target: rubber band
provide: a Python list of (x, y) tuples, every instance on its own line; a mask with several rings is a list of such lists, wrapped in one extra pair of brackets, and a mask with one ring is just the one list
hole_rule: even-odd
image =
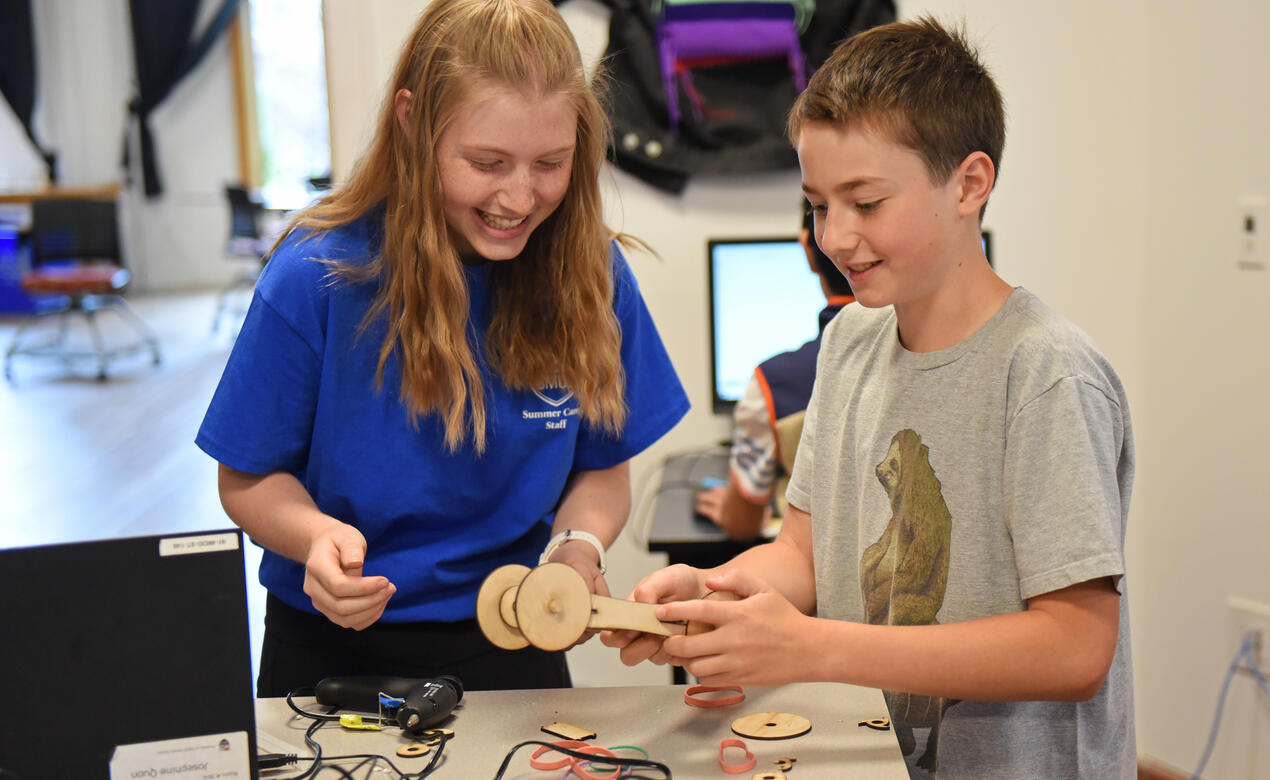
[(583, 747), (595, 747), (587, 743), (575, 740), (560, 740), (553, 742), (549, 745), (542, 745), (535, 749), (531, 755), (530, 766), (536, 769), (551, 770), (564, 768), (576, 760), (571, 756), (565, 755), (563, 759), (558, 761), (538, 761), (539, 757), (548, 752), (555, 752), (552, 746), (578, 750)]
[[(613, 765), (602, 761), (579, 761), (570, 770), (580, 777), (587, 778), (594, 778), (596, 777), (580, 770), (585, 769), (589, 771), (592, 766), (598, 766), (603, 771), (607, 771), (607, 767), (614, 766), (618, 774), (603, 776), (603, 780), (609, 780), (616, 777), (623, 777), (631, 774), (632, 770), (630, 766)], [(646, 749), (635, 745), (608, 746), (607, 750), (612, 751), (615, 757), (618, 750), (629, 750), (636, 751), (641, 754), (644, 760), (650, 759), (650, 754)]]
[[(739, 774), (753, 769), (756, 764), (756, 757), (747, 747), (745, 741), (735, 738), (721, 740), (718, 757), (718, 762), (723, 772), (731, 774)], [(724, 758), (724, 751), (730, 747), (739, 748), (745, 752), (746, 760), (744, 764), (728, 764)]]
[[(689, 687), (685, 692), (684, 699), (686, 704), (702, 708), (712, 708), (728, 706), (739, 703), (745, 699), (745, 692), (743, 686), (717, 686), (698, 685)], [(714, 692), (717, 691), (737, 691), (735, 696), (707, 699), (698, 698), (696, 694)]]
[[(584, 768), (586, 764), (603, 762), (592, 762), (570, 756), (571, 765), (569, 771), (577, 775), (584, 780), (613, 780), (621, 776), (624, 768), (619, 766), (615, 767), (612, 774), (604, 775), (592, 775)], [(606, 748), (589, 744), (573, 749), (579, 752), (590, 753), (600, 755), (605, 758), (616, 758), (616, 754)]]

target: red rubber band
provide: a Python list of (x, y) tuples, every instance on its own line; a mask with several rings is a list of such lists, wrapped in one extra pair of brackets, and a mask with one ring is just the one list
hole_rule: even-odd
[[(749, 771), (755, 767), (756, 763), (755, 755), (747, 748), (745, 742), (739, 739), (731, 738), (720, 741), (718, 760), (721, 769), (725, 772), (731, 774), (738, 774)], [(730, 747), (742, 748), (746, 756), (746, 762), (742, 764), (727, 764), (724, 759), (724, 750)]]
[[(716, 686), (698, 685), (690, 687), (685, 691), (684, 700), (686, 704), (702, 708), (711, 708), (729, 706), (739, 703), (746, 698), (743, 686)], [(713, 692), (715, 691), (737, 691), (735, 696), (712, 699), (698, 699), (697, 694)]]
[(530, 766), (536, 769), (549, 770), (560, 769), (571, 764), (575, 759), (571, 756), (565, 755), (561, 761), (539, 761), (538, 758), (548, 752), (555, 752), (552, 746), (560, 747), (578, 750), (584, 747), (596, 747), (591, 744), (575, 740), (559, 740), (535, 749), (530, 758)]

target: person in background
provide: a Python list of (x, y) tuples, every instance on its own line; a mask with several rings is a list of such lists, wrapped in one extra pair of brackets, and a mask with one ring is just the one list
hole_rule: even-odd
[(257, 695), (279, 696), (332, 675), (458, 676), (467, 689), (559, 688), (570, 684), (564, 653), (501, 650), (487, 643), (474, 619), (476, 594), (487, 573), (504, 564), (566, 563), (582, 573), (592, 591), (605, 596), (604, 554), (627, 520), (630, 503), (629, 460), (672, 428), (689, 405), (613, 233), (603, 225), (598, 180), (610, 134), (598, 95), (587, 81), (577, 44), (565, 22), (548, 0), (435, 0), (422, 12), (401, 53), (369, 149), (349, 178), (297, 217), (274, 248), (196, 442), (219, 463), (220, 498), (229, 517), (265, 548), (259, 578), (269, 591)]
[[(703, 621), (717, 628), (692, 636), (657, 637), (625, 631), (602, 634), (628, 664), (648, 660), (681, 665), (707, 685), (779, 685), (796, 681), (834, 681), (882, 689), (912, 778), (1135, 778), (1137, 774), (1125, 541), (1135, 462), (1128, 400), (1121, 379), (1085, 333), (1026, 290), (1000, 279), (985, 257), (980, 225), (1005, 145), (1004, 105), (993, 79), (962, 32), (925, 17), (868, 30), (845, 41), (814, 75), (792, 110), (789, 124), (820, 245), (846, 274), (857, 299), (826, 328), (780, 535), (713, 570), (671, 566), (648, 575), (632, 592), (634, 600), (656, 604), (659, 620)], [(740, 600), (704, 599), (708, 591), (729, 591)]]
[(734, 427), (727, 484), (702, 491), (696, 497), (696, 512), (718, 525), (731, 539), (742, 541), (755, 539), (770, 522), (775, 508), (777, 518), (784, 515), (784, 489), (792, 468), (806, 408), (812, 394), (816, 363), (825, 327), (844, 306), (854, 301), (850, 284), (818, 246), (813, 236), (814, 214), (806, 208), (798, 240), (806, 253), (810, 270), (816, 274), (828, 304), (818, 313), (819, 329), (816, 338), (791, 351), (775, 355), (758, 366), (733, 413)]

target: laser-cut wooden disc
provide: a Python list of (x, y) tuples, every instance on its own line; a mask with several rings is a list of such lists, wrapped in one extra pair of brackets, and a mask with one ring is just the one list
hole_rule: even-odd
[(478, 623), (485, 637), (494, 645), (503, 649), (516, 650), (526, 647), (530, 644), (519, 628), (506, 622), (500, 610), (500, 603), (506, 591), (516, 588), (531, 571), (527, 566), (512, 564), (500, 567), (489, 574), (482, 584), (478, 594), (476, 612)]
[(743, 716), (732, 721), (731, 730), (738, 735), (755, 739), (765, 739), (770, 740), (796, 737), (811, 731), (812, 724), (807, 718), (795, 714), (778, 712), (760, 712)]
[(582, 575), (570, 566), (562, 563), (546, 563), (530, 571), (521, 582), (516, 599), (515, 610), (520, 632), (533, 646), (546, 651), (556, 651), (566, 649), (578, 641), (586, 631), (591, 618), (592, 606), (592, 595)]

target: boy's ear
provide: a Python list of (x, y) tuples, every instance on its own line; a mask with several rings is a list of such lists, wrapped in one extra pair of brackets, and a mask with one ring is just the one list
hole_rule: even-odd
[(403, 131), (408, 130), (408, 120), (409, 108), (412, 95), (411, 91), (403, 88), (398, 90), (394, 97), (394, 109), (399, 124)]
[(808, 229), (804, 227), (799, 232), (798, 240), (804, 250), (805, 255), (810, 269), (813, 273), (821, 273), (815, 259), (815, 255), (812, 247), (811, 242), (815, 240)]
[(976, 151), (967, 156), (958, 168), (956, 174), (960, 183), (958, 212), (963, 216), (978, 215), (991, 194), (995, 181), (995, 168), (990, 158), (984, 152)]

